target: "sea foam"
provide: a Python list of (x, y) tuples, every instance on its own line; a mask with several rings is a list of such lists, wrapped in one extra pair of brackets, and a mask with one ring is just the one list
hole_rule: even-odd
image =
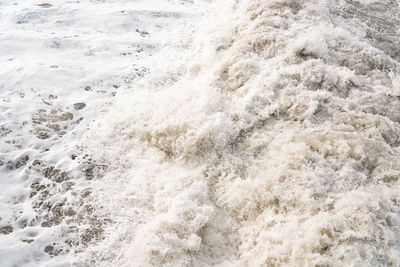
[(184, 62), (173, 64), (162, 74), (154, 74), (136, 84), (132, 91), (121, 93), (117, 104), (86, 139), (87, 149), (112, 168), (98, 183), (98, 202), (117, 222), (122, 213), (130, 218), (129, 222), (114, 223), (110, 236), (97, 246), (98, 253), (109, 254), (119, 248), (119, 255), (109, 257), (106, 261), (135, 266), (395, 266), (400, 265), (400, 196), (399, 191), (400, 157), (400, 64), (398, 60), (399, 20), (395, 15), (399, 10), (399, 2), (353, 1), (257, 0), (225, 1), (213, 2), (207, 21), (194, 38), (192, 51)]

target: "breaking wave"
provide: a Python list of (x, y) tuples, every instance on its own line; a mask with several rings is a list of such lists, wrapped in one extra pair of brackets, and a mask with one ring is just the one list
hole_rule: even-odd
[(225, 0), (213, 3), (205, 25), (197, 33), (192, 44), (193, 50), (184, 62), (171, 63), (163, 74), (154, 74), (138, 82), (135, 87), (120, 93), (117, 103), (85, 140), (88, 151), (110, 167), (96, 183), (93, 200), (97, 204), (99, 214), (106, 214), (112, 219), (105, 240), (92, 248), (85, 257), (105, 262), (139, 266), (373, 266), (381, 265), (394, 266), (400, 265), (400, 124), (399, 1), (301, 0)]

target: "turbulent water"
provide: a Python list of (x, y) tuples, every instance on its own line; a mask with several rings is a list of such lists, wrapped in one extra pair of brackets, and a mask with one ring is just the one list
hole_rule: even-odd
[(187, 47), (192, 27), (200, 18), (198, 4), (179, 0), (112, 0), (108, 1), (86, 0), (77, 1), (63, 0), (40, 2), (36, 0), (0, 0), (0, 209), (0, 267), (69, 266), (75, 261), (76, 253), (80, 253), (93, 243), (104, 238), (105, 233), (102, 226), (110, 222), (108, 216), (98, 216), (90, 201), (93, 180), (99, 179), (98, 171), (107, 167), (97, 162), (81, 148), (81, 137), (91, 128), (92, 121), (104, 115), (117, 93), (165, 63), (161, 59), (179, 58)]
[[(97, 171), (91, 183), (91, 194), (85, 201), (91, 205), (91, 219), (83, 220), (94, 229), (101, 229), (102, 237), (82, 246), (75, 254), (75, 264), (81, 266), (400, 266), (400, 2), (396, 0), (375, 1), (371, 0), (222, 0), (206, 3), (204, 18), (179, 60), (165, 54), (161, 61), (168, 63), (117, 93), (115, 102), (108, 112), (95, 121), (80, 143), (84, 151), (100, 166), (107, 166)], [(102, 224), (96, 224), (94, 218), (102, 218)]]
[(243, 0), (216, 2), (193, 42), (193, 51), (185, 62), (141, 81), (131, 92), (121, 95), (116, 107), (102, 119), (87, 141), (88, 150), (111, 168), (98, 183), (97, 200), (112, 219), (126, 216), (126, 222), (117, 222), (109, 229), (110, 235), (93, 249), (107, 260), (124, 265), (149, 266), (400, 266), (400, 260), (400, 93), (400, 42), (400, 1), (359, 1)]

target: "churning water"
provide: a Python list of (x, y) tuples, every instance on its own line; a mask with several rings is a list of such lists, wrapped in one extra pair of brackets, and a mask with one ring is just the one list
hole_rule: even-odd
[(107, 238), (94, 249), (102, 255), (111, 255), (117, 248), (119, 255), (106, 259), (128, 265), (145, 266), (397, 266), (400, 262), (400, 8), (400, 1), (363, 1), (249, 0), (235, 1), (214, 2), (192, 44), (192, 51), (184, 62), (171, 63), (165, 73), (150, 76), (122, 95), (108, 115), (100, 120), (97, 127), (87, 139), (88, 150), (111, 168), (99, 182), (97, 201), (112, 218), (127, 216), (125, 222), (115, 223)]
[[(105, 167), (97, 171), (91, 183), (91, 194), (86, 200), (91, 206), (91, 218), (103, 218), (103, 223), (96, 226), (98, 220), (86, 221), (94, 229), (101, 228), (102, 238), (83, 247), (76, 255), (77, 265), (117, 266), (400, 266), (400, 2), (396, 0), (220, 0), (204, 4), (204, 16), (195, 32), (188, 29), (181, 54), (165, 53), (157, 58), (160, 68), (118, 92), (114, 105), (89, 128), (81, 145), (97, 165)], [(180, 16), (177, 12), (159, 16)]]

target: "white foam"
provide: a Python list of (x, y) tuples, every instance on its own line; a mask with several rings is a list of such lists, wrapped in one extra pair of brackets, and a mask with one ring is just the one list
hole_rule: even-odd
[[(301, 265), (368, 266), (400, 264), (399, 139), (399, 62), (389, 55), (394, 48), (383, 37), (379, 47), (375, 47), (376, 40), (363, 35), (354, 35), (351, 31), (377, 31), (366, 24), (347, 23), (346, 11), (352, 8), (346, 1), (335, 1), (344, 10), (336, 11), (334, 3), (327, 1), (305, 1), (285, 0), (263, 1), (244, 0), (240, 1), (218, 1), (211, 7), (207, 25), (199, 32), (193, 44), (194, 50), (182, 67), (176, 62), (179, 76), (170, 71), (144, 79), (133, 87), (131, 92), (121, 94), (116, 106), (101, 120), (86, 141), (88, 151), (113, 168), (95, 185), (98, 204), (115, 222), (108, 231), (111, 235), (92, 249), (99, 255), (107, 255), (105, 261), (122, 265), (157, 266), (297, 266)], [(363, 12), (361, 20), (369, 20), (368, 13)], [(122, 221), (123, 216), (129, 216), (130, 222)], [(112, 255), (118, 247), (120, 253)], [(392, 19), (388, 11), (388, 22)]]
[(194, 4), (181, 1), (56, 1), (42, 2), (28, 0), (24, 1), (7, 1), (0, 1), (0, 159), (0, 259), (0, 266), (70, 266), (79, 252), (102, 237), (102, 224), (106, 224), (108, 217), (96, 217), (90, 204), (91, 181), (96, 175), (96, 170), (106, 167), (97, 163), (79, 147), (83, 135), (89, 128), (95, 118), (103, 116), (117, 91), (128, 90), (129, 84), (147, 74), (150, 69), (166, 63), (156, 60), (159, 53), (164, 53), (166, 59), (179, 55), (188, 41), (183, 37), (178, 40), (177, 36), (189, 30), (199, 14)]
[(399, 195), (400, 97), (399, 30), (399, 1), (218, 0), (210, 2), (174, 1), (62, 1), (41, 5), (32, 0), (14, 4), (0, 0), (0, 57), (3, 63), (0, 73), (1, 112), (0, 199), (0, 264), (11, 266), (66, 266), (70, 265), (123, 266), (396, 266), (400, 264), (400, 202)]

